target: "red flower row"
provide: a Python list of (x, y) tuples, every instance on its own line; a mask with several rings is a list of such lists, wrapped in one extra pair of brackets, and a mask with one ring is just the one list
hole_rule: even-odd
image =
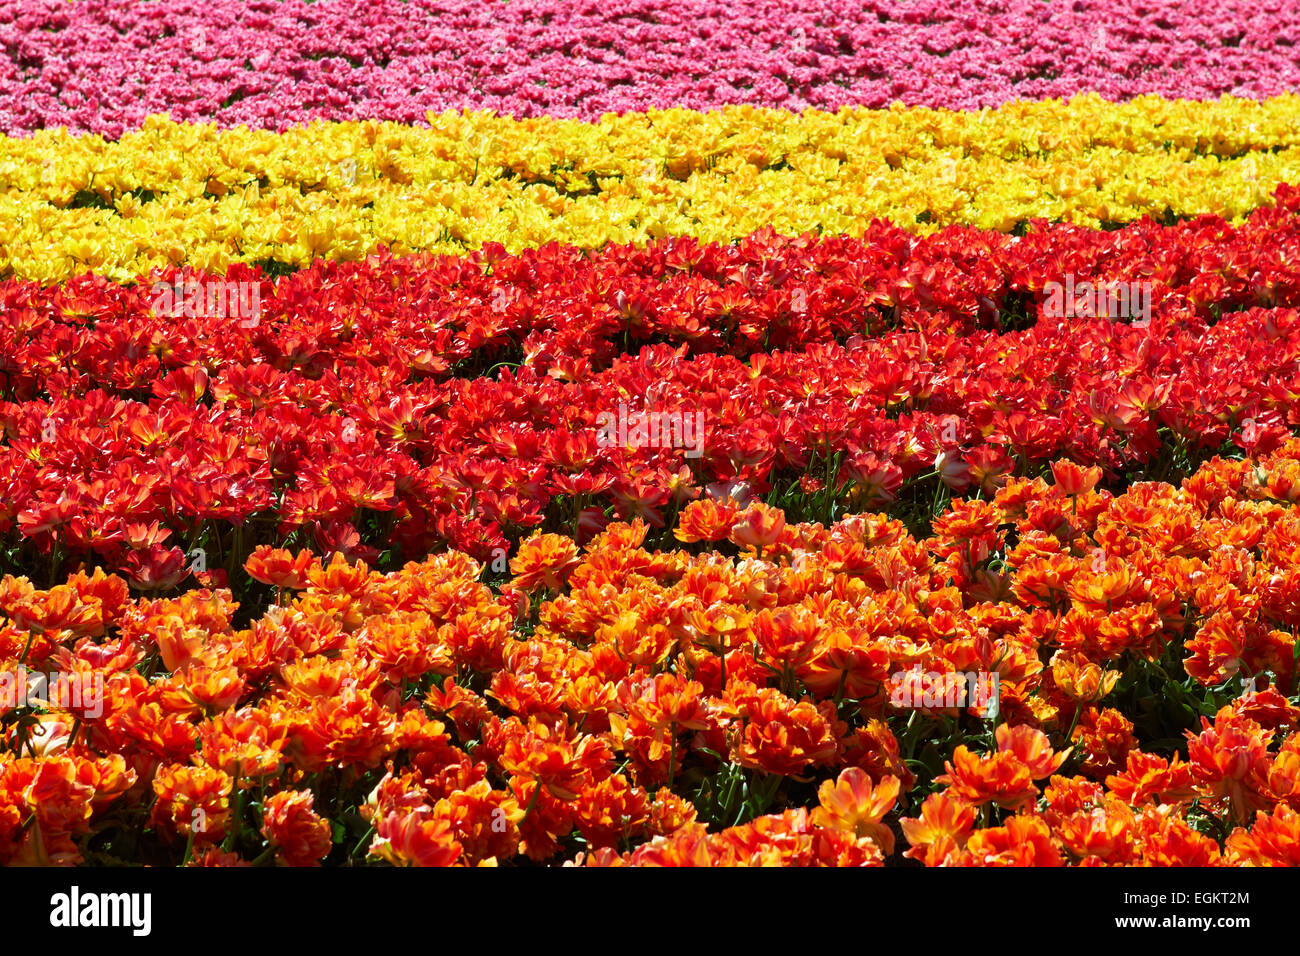
[[(23, 282), (0, 285), (0, 332), (17, 343), (0, 365), (0, 425), (0, 534), (58, 564), (71, 557), (128, 571), (140, 587), (166, 588), (218, 561), (237, 568), (256, 542), (294, 541), (373, 560), (393, 543), (409, 558), (447, 543), (482, 558), (547, 520), (588, 536), (616, 513), (663, 526), (669, 512), (702, 495), (741, 498), (792, 486), (828, 502), (885, 505), (910, 481), (938, 476), (950, 489), (992, 489), (1006, 473), (1034, 471), (1060, 455), (1115, 470), (1156, 461), (1180, 468), (1229, 441), (1266, 452), (1299, 423), (1300, 320), (1289, 308), (1299, 279), (1289, 262), (1300, 229), (1295, 194), (1283, 189), (1279, 209), (1259, 211), (1240, 231), (1207, 219), (1166, 229), (1147, 222), (1113, 234), (1055, 226), (1019, 239), (955, 229), (920, 242), (883, 224), (863, 241), (755, 236), (731, 248), (671, 240), (646, 250), (611, 249), (593, 258), (554, 247), (512, 259), (488, 252), (462, 260), (376, 259), (365, 264), (319, 265), (276, 284), (237, 268), (222, 283), (260, 282), (261, 313), (241, 321), (184, 315), (206, 277), (180, 276), (179, 316), (156, 314), (147, 287), (123, 288), (90, 277), (50, 291)], [(1099, 278), (1154, 284), (1150, 325), (1042, 313), (1067, 289), (1083, 314), (1103, 300), (1080, 290)], [(997, 332), (1014, 297), (1030, 290), (1039, 297), (1029, 329)], [(493, 374), (514, 342), (528, 361)], [(636, 356), (620, 354), (621, 341), (650, 342)]]
[[(314, 382), (337, 398), (383, 367), (385, 380), (403, 382), (486, 369), (502, 358), (569, 380), (581, 380), (643, 344), (686, 345), (692, 353), (729, 353), (742, 358), (757, 352), (800, 348), (892, 328), (962, 333), (1045, 316), (1106, 314), (1106, 297), (1091, 294), (1089, 286), (1148, 284), (1153, 324), (1202, 326), (1227, 311), (1300, 305), (1300, 190), (1282, 185), (1274, 207), (1259, 209), (1238, 229), (1211, 215), (1165, 227), (1147, 219), (1112, 233), (1038, 221), (1024, 237), (953, 226), (923, 239), (887, 222), (876, 222), (863, 237), (783, 237), (766, 229), (729, 246), (676, 237), (641, 247), (611, 246), (597, 252), (554, 244), (511, 257), (494, 244), (465, 257), (375, 256), (354, 264), (322, 261), (275, 284), (258, 270), (235, 264), (224, 279), (186, 270), (155, 277), (162, 283), (119, 286), (89, 275), (52, 289), (13, 279), (0, 284), (0, 339), (11, 344), (0, 357), (0, 396), (18, 400), (95, 388), (144, 393), (170, 372), (198, 365), (212, 372), (263, 364)], [(252, 323), (229, 318), (232, 308), (210, 308), (214, 286), (255, 284), (261, 315)]]

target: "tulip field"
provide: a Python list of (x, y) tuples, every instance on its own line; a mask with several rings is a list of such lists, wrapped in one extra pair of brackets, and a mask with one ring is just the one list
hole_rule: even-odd
[(726, 4), (710, 0), (0, 0), (0, 864), (16, 866), (280, 867), (499, 866), (1295, 866), (1300, 858), (1300, 8), (1225, 0), (884, 0)]

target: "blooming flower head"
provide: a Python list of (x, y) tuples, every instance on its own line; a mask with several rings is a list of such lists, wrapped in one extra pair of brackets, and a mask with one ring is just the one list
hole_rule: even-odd
[(577, 545), (570, 538), (554, 534), (540, 534), (532, 537), (520, 544), (518, 552), (510, 561), (510, 567), (515, 576), (510, 583), (511, 587), (529, 593), (541, 587), (550, 590), (559, 590), (567, 576), (580, 562)]
[(886, 856), (893, 853), (894, 835), (881, 821), (887, 812), (892, 808), (898, 796), (900, 782), (896, 777), (886, 776), (875, 786), (866, 772), (856, 767), (850, 767), (841, 772), (836, 781), (824, 781), (818, 792), (820, 807), (812, 813), (816, 825), (850, 831), (857, 837), (871, 837)]
[(299, 590), (308, 587), (313, 566), (318, 568), (318, 560), (308, 551), (302, 550), (295, 556), (288, 550), (259, 545), (245, 563), (245, 568), (251, 577), (263, 583), (277, 587)]
[(262, 832), (269, 842), (276, 847), (280, 859), (288, 866), (316, 866), (330, 852), (332, 845), (329, 823), (317, 815), (312, 808), (314, 798), (311, 793), (300, 791), (280, 791), (267, 798), (264, 804)]

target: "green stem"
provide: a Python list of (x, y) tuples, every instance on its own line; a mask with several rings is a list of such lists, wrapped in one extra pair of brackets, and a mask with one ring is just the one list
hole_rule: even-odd
[(375, 833), (375, 826), (371, 825), (357, 843), (350, 855), (354, 857), (357, 853), (371, 836)]
[(1083, 707), (1082, 701), (1076, 704), (1076, 710), (1065, 739), (1066, 746), (1069, 746), (1074, 731), (1080, 718)]
[(669, 779), (668, 786), (670, 790), (673, 785), (675, 774), (676, 725), (675, 719), (671, 724), (669, 744)]
[(234, 820), (223, 844), (223, 850), (229, 851), (235, 846), (242, 828), (242, 820), (244, 793), (239, 787), (239, 779), (237, 775), (234, 780), (235, 802)]
[(540, 781), (534, 779), (534, 791), (529, 801), (524, 814), (520, 821), (520, 827), (526, 821), (536, 805), (538, 798), (542, 788)]

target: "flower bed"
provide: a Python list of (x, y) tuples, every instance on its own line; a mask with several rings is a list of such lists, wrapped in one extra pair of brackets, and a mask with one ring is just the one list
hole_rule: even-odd
[[(808, 12), (775, 3), (398, 0), (15, 0), (0, 11), (0, 866), (1264, 866), (1300, 864), (1300, 100), (1295, 96), (1300, 13), (1240, 3), (829, 1)], [(52, 928), (84, 916), (76, 885), (50, 898)], [(138, 936), (150, 934), (150, 896), (121, 895)]]
[[(498, 595), (477, 581), (481, 566), (456, 552), (381, 575), (362, 565), (259, 547), (246, 568), (277, 593), (275, 604), (243, 628), (224, 589), (133, 601), (122, 578), (78, 574), (48, 591), (9, 577), (0, 586), (0, 649), (29, 668), (54, 668), (101, 692), (13, 728), (16, 751), (0, 768), (0, 855), (8, 862), (138, 859), (221, 866), (273, 859), (296, 866), (368, 856), (400, 865), (495, 864), (515, 858), (594, 865), (737, 863), (877, 865), (900, 854), (932, 865), (1295, 864), (1298, 780), (1293, 629), (1300, 623), (1300, 442), (1253, 462), (1212, 461), (1179, 486), (1144, 482), (1117, 496), (1097, 489), (1101, 469), (1054, 464), (1051, 480), (1011, 480), (988, 500), (958, 500), (919, 541), (885, 515), (859, 514), (831, 525), (786, 523), (781, 511), (757, 503), (742, 511), (699, 501), (683, 510), (676, 537), (711, 550), (645, 550), (645, 523), (613, 524), (583, 549), (561, 534), (529, 537), (509, 563), (514, 576)], [(1002, 687), (993, 704), (898, 694), (898, 673), (996, 673)], [(942, 737), (963, 741), (945, 758)], [(1185, 735), (1188, 757), (1170, 752)]]
[[(1002, 475), (1037, 474), (1059, 455), (1104, 466), (1111, 481), (1189, 473), (1200, 459), (1224, 448), (1270, 451), (1294, 426), (1300, 326), (1293, 308), (1300, 282), (1290, 257), (1300, 231), (1291, 191), (1282, 191), (1279, 208), (1261, 211), (1238, 231), (1211, 220), (1101, 234), (1059, 225), (1020, 239), (953, 228), (914, 245), (903, 231), (881, 225), (862, 240), (790, 240), (766, 234), (726, 248), (676, 240), (588, 257), (578, 250), (549, 249), (512, 258), (492, 250), (470, 259), (378, 258), (362, 264), (323, 264), (277, 283), (238, 269), (221, 278), (186, 272), (128, 288), (88, 279), (52, 289), (14, 281), (0, 288), (0, 322), (20, 348), (0, 369), (3, 489), (0, 529), (13, 549), (9, 564), (42, 576), (86, 559), (131, 574), (138, 586), (170, 588), (190, 575), (192, 552), (233, 574), (256, 544), (311, 543), (397, 564), (447, 543), (484, 559), (535, 527), (566, 528), (584, 540), (614, 514), (662, 526), (684, 503), (704, 495), (794, 495), (809, 512), (829, 519), (850, 507), (890, 503), (919, 523), (950, 489), (991, 488)], [(1104, 314), (1076, 295), (1071, 314), (1051, 315), (1052, 294), (1086, 284), (1150, 284), (1149, 315)], [(205, 290), (215, 283), (253, 284), (260, 309), (247, 320), (207, 313)]]
[(0, 42), (15, 51), (13, 66), (0, 77), (0, 131), (12, 133), (56, 127), (115, 136), (139, 126), (151, 113), (170, 112), (173, 118), (277, 129), (318, 119), (382, 119), (421, 123), (429, 110), (489, 109), (506, 115), (597, 119), (603, 114), (678, 106), (700, 110), (743, 104), (792, 109), (908, 104), (970, 110), (1094, 91), (1114, 101), (1151, 93), (1170, 99), (1213, 100), (1224, 94), (1262, 99), (1298, 88), (1300, 72), (1290, 50), (1300, 39), (1300, 13), (1284, 5), (1265, 7), (1242, 0), (1208, 3), (1089, 0), (1045, 7), (1037, 0), (884, 3), (826, 2), (806, 10), (775, 0), (728, 7), (705, 0), (615, 0), (597, 5), (561, 0), (513, 4), (450, 0), (335, 0), (267, 2), (168, 0), (17, 0), (0, 11)]
[(880, 217), (924, 235), (952, 223), (1012, 233), (1038, 218), (1110, 227), (1149, 215), (1165, 219), (1215, 213), (1236, 222), (1265, 203), (1278, 184), (1300, 180), (1299, 99), (1287, 94), (1261, 103), (1229, 99), (1219, 103), (1169, 102), (1150, 97), (1117, 106), (1093, 96), (1031, 104), (1013, 103), (986, 114), (913, 109), (791, 113), (738, 107), (705, 114), (677, 109), (585, 123), (544, 119), (520, 121), (481, 114), (437, 114), (431, 128), (372, 122), (319, 124), (282, 133), (152, 121), (114, 141), (50, 131), (0, 141), (0, 274), (57, 283), (90, 269), (119, 281), (178, 263), (224, 272), (231, 263), (263, 263), (285, 272), (321, 257), (355, 261), (383, 246), (397, 253), (464, 253), (498, 242), (514, 253), (556, 242), (590, 248), (683, 235), (726, 243), (765, 228), (784, 234), (860, 235)]

